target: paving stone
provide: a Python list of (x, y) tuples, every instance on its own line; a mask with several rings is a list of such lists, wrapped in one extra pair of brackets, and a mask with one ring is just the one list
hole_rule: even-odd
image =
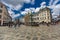
[(6, 40), (15, 40), (15, 38), (11, 37), (7, 37)]
[(0, 37), (4, 36), (0, 34)]
[[(15, 28), (6, 28), (6, 27), (0, 27), (0, 37), (1, 39), (0, 40), (3, 40), (4, 36), (6, 38), (6, 40), (38, 40), (39, 39), (39, 40), (60, 40), (60, 31), (59, 31), (60, 30), (60, 25), (59, 26), (57, 25), (57, 26), (50, 26), (50, 27), (46, 27), (47, 26), (41, 25), (40, 27), (31, 27), (31, 26), (29, 26), (27, 27), (27, 26), (23, 26), (21, 25), (21, 27), (15, 29)], [(58, 27), (57, 27), (58, 26)], [(57, 28), (57, 29), (56, 28)], [(6, 36), (6, 37), (5, 36)]]
[(17, 34), (16, 37), (19, 37), (21, 35)]
[(38, 40), (38, 37), (33, 37), (32, 40)]
[(0, 38), (0, 40), (3, 40), (5, 38)]
[(44, 38), (40, 38), (40, 40), (47, 40)]
[(31, 39), (31, 36), (26, 36), (26, 39), (29, 40)]
[(22, 38), (23, 38), (26, 36), (24, 35), (19, 36)]
[(17, 39), (20, 40), (26, 40), (24, 39)]

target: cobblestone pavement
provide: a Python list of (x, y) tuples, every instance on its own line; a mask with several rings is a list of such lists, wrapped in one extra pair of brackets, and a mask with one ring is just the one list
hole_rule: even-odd
[(45, 25), (41, 25), (38, 27), (34, 27), (21, 25), (20, 27), (14, 28), (13, 27), (11, 28), (6, 27), (8, 26), (2, 27), (0, 27), (0, 40), (60, 40), (60, 25), (58, 24), (56, 25), (50, 25), (49, 27)]

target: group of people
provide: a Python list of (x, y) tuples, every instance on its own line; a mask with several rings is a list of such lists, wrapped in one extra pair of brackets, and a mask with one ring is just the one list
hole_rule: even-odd
[(9, 22), (8, 25), (10, 27), (18, 27), (16, 26), (20, 27), (20, 22), (16, 21), (14, 22)]

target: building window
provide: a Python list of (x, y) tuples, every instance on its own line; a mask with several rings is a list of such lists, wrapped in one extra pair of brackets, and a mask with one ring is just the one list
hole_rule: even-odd
[(42, 18), (39, 19), (42, 20)]
[(46, 19), (46, 18), (47, 17), (43, 18)]
[(3, 8), (3, 5), (0, 5), (0, 8)]
[(2, 4), (1, 7), (2, 8), (3, 8)]
[(40, 20), (45, 20), (45, 17), (41, 17)]
[(39, 20), (39, 17), (37, 17), (37, 20)]
[(36, 18), (33, 18), (33, 20), (36, 20)]
[(2, 13), (2, 10), (0, 8), (0, 13)]
[(47, 18), (50, 19), (50, 17)]
[(34, 18), (35, 20), (37, 19), (35, 18)]
[(46, 13), (44, 13), (44, 16), (46, 16)]
[(0, 21), (0, 26), (1, 24), (1, 19)]
[(0, 17), (1, 19), (1, 14)]

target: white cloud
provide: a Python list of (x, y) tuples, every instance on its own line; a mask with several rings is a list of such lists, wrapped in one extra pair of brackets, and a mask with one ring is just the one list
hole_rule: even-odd
[(20, 16), (19, 12), (18, 14), (14, 14), (14, 12), (10, 10), (8, 10), (9, 13), (12, 18), (13, 19), (19, 16)]
[(21, 15), (19, 14), (13, 14), (15, 15), (11, 17), (14, 18), (15, 18)]
[(35, 11), (36, 12), (38, 12), (40, 9), (40, 7), (37, 7)]
[(26, 13), (31, 12), (29, 13), (33, 12), (31, 13), (35, 12), (35, 13), (39, 12), (39, 10), (46, 7), (46, 6), (42, 7), (37, 7), (36, 9), (34, 8), (25, 8), (25, 10), (21, 12), (24, 14), (25, 11), (25, 13), (28, 12)]
[[(22, 7), (23, 7), (24, 2), (25, 3), (29, 3), (33, 4), (34, 2), (34, 0), (0, 0), (2, 3), (9, 7), (8, 10), (9, 13), (12, 18), (14, 18), (18, 16), (20, 16), (20, 14), (13, 14), (15, 13), (11, 10), (13, 9), (14, 10), (18, 10)], [(24, 14), (24, 12), (21, 13)], [(25, 11), (25, 13), (26, 13), (26, 12)]]
[(46, 6), (46, 2), (42, 2), (40, 5), (42, 6), (40, 7), (45, 6)]
[(31, 13), (33, 11), (32, 8), (25, 8), (25, 10), (27, 13)]
[(52, 5), (53, 4), (53, 0), (50, 0), (49, 5)]
[(60, 6), (59, 8), (60, 4), (59, 4), (57, 5), (56, 5), (52, 11), (53, 11), (53, 14), (58, 16), (60, 13)]
[(32, 11), (28, 8), (25, 8), (26, 13), (27, 12)]
[(38, 12), (40, 11), (38, 10), (45, 8), (47, 6), (40, 6), (42, 7), (38, 7), (35, 9), (35, 13)]
[(25, 11), (28, 12), (35, 12), (36, 9), (34, 8), (26, 8)]
[(22, 13), (21, 14), (25, 15), (32, 12), (35, 12), (35, 8), (25, 8), (25, 10), (20, 12)]
[(23, 14), (26, 14), (27, 11), (28, 14), (28, 12), (32, 13), (30, 12), (36, 12), (34, 13), (39, 12), (39, 10), (46, 7), (45, 4), (46, 6), (46, 2), (42, 2), (44, 3), (41, 3), (41, 7), (37, 7), (36, 9), (34, 8), (25, 8), (25, 11), (20, 12)]
[(60, 6), (59, 8), (60, 4), (57, 4), (60, 0), (56, 0), (52, 3), (52, 0), (50, 1), (51, 3), (50, 2), (51, 5), (48, 6), (51, 10), (52, 8), (51, 13), (52, 11), (52, 16), (53, 18), (57, 18), (58, 15), (59, 17), (60, 13)]
[(60, 0), (50, 0), (49, 5), (56, 5)]
[(30, 1), (32, 0), (2, 0), (3, 3), (3, 1), (9, 4), (11, 4), (15, 6), (19, 4), (28, 3), (32, 2)]
[(11, 8), (13, 8), (13, 5), (9, 4), (8, 4), (3, 1), (2, 3)]
[(15, 13), (13, 11), (9, 10), (8, 11), (10, 16), (13, 17), (11, 16)]
[[(25, 3), (29, 3), (33, 4), (34, 2), (34, 0), (0, 0), (2, 3), (9, 7), (8, 10), (9, 13), (12, 18), (16, 18), (14, 17), (20, 16), (20, 14), (13, 14), (15, 13), (11, 10), (13, 9), (14, 10), (18, 10), (22, 7), (23, 7), (24, 2)], [(25, 13), (23, 12), (22, 12), (23, 14)]]
[(23, 6), (19, 4), (16, 6), (15, 6), (11, 4), (7, 4), (7, 3), (3, 1), (2, 3), (9, 7), (10, 9), (14, 9), (17, 10), (21, 8)]
[(35, 8), (28, 8), (33, 12), (35, 12)]
[(22, 5), (18, 4), (17, 6), (13, 6), (14, 9), (17, 10), (21, 9)]
[(22, 0), (26, 3), (31, 3), (31, 0)]
[(55, 0), (53, 4), (54, 5), (56, 5), (60, 0)]
[(24, 15), (28, 14), (29, 13), (27, 12), (31, 10), (27, 8), (23, 11), (21, 11), (21, 14)]
[(21, 15), (19, 14), (20, 13), (16, 14), (12, 11), (10, 10), (12, 9), (8, 10), (9, 14), (12, 18), (13, 19)]
[(33, 4), (35, 0), (0, 0), (1, 2), (6, 3), (9, 5), (7, 6), (12, 5), (13, 5), (13, 8), (18, 9), (20, 9), (23, 5), (25, 3), (29, 3)]
[[(20, 9), (22, 7), (24, 3), (31, 3), (34, 4), (34, 2), (35, 0), (11, 0), (9, 1), (9, 0), (2, 0), (2, 1), (5, 5), (9, 6), (10, 8), (8, 9), (8, 12), (9, 10), (14, 9), (16, 10)], [(55, 16), (55, 17), (60, 14), (60, 4), (57, 4), (60, 0), (52, 0), (49, 2), (49, 6), (48, 6), (50, 9), (52, 9), (52, 15), (53, 15), (53, 17)], [(21, 12), (21, 14), (26, 14), (28, 11), (30, 12), (32, 11), (32, 12), (38, 12), (42, 8), (46, 7), (46, 2), (43, 2), (40, 4), (41, 5), (41, 7), (37, 7), (36, 9), (35, 8), (27, 8), (25, 9), (26, 10)], [(14, 13), (12, 11), (10, 11), (11, 14), (13, 13), (14, 16)], [(56, 15), (56, 16), (55, 15)]]
[(21, 11), (21, 14), (24, 15), (28, 14), (29, 13), (25, 11)]
[(15, 6), (19, 4), (20, 1), (19, 0), (2, 0), (2, 3), (4, 1), (5, 3), (10, 4)]

